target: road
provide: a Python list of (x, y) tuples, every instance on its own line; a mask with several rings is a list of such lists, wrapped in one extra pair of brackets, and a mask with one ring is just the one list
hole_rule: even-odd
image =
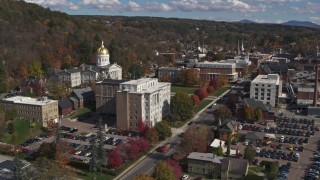
[(219, 107), (219, 105), (217, 105), (212, 108), (205, 111), (193, 120), (194, 123), (191, 125), (185, 125), (179, 129), (174, 129), (173, 131), (173, 135), (168, 141), (171, 145), (170, 149), (165, 153), (163, 153), (155, 151), (150, 154), (133, 168), (124, 175), (124, 176), (120, 177), (120, 179), (129, 180), (131, 180), (136, 176), (143, 173), (150, 174), (152, 173), (154, 168), (158, 161), (162, 160), (166, 160), (169, 157), (176, 152), (179, 145), (181, 139), (178, 135), (185, 131), (187, 129), (193, 126), (196, 126), (196, 124), (212, 123), (213, 119), (213, 111)]

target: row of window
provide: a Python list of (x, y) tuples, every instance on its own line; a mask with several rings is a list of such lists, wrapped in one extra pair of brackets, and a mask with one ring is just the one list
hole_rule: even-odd
[(261, 96), (260, 99), (257, 97), (259, 96), (255, 96), (256, 101), (257, 100), (270, 100), (270, 97), (268, 97), (265, 99), (264, 96)]
[[(263, 87), (265, 87), (265, 85), (263, 84), (260, 85)], [(267, 85), (266, 87), (271, 87), (271, 85)], [(254, 85), (257, 86), (259, 86), (259, 84)]]

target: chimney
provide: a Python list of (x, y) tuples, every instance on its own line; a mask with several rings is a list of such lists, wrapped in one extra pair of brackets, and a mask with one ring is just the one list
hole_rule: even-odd
[(316, 71), (315, 76), (315, 82), (314, 93), (313, 106), (316, 107), (317, 107), (318, 95), (318, 80), (319, 72), (318, 74), (319, 68), (318, 70), (318, 65), (316, 65), (315, 70)]

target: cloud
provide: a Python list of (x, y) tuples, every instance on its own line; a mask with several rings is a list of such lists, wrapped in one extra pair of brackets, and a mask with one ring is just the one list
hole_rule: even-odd
[(77, 3), (70, 0), (27, 0), (27, 1), (35, 3), (45, 7), (55, 7), (60, 8), (67, 7), (71, 10), (76, 10), (80, 8), (88, 8), (96, 9), (101, 11), (122, 12), (135, 12), (142, 11), (155, 12), (180, 11), (184, 12), (199, 11), (215, 12), (218, 11), (241, 12), (245, 13), (258, 12), (265, 11), (268, 7), (262, 4), (250, 3), (251, 4), (244, 2), (247, 0), (172, 0), (166, 3), (163, 3), (155, 0), (151, 1), (147, 1), (144, 3), (140, 3), (133, 1), (123, 2), (119, 0), (79, 0)]
[(305, 5), (306, 6), (298, 7), (291, 7), (291, 10), (293, 10), (299, 13), (304, 13), (315, 14), (320, 13), (320, 3), (307, 2)]
[(313, 17), (309, 17), (308, 19), (313, 22), (316, 23), (320, 23), (320, 16), (311, 16)]
[(76, 4), (67, 0), (25, 0), (25, 2), (33, 3), (43, 6), (43, 7), (47, 7), (52, 8), (56, 10), (60, 10), (61, 8), (66, 7), (71, 10), (75, 10), (79, 9), (79, 6)]

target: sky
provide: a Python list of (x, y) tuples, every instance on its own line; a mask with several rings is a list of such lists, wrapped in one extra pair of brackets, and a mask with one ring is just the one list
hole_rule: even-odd
[(208, 20), (223, 21), (237, 21), (245, 19), (261, 23), (282, 23), (291, 20), (310, 21), (320, 25), (320, 0), (149, 0), (68, 0), (24, 0), (27, 2), (32, 2), (51, 9), (61, 11), (71, 15), (104, 15), (137, 16), (168, 17)]

